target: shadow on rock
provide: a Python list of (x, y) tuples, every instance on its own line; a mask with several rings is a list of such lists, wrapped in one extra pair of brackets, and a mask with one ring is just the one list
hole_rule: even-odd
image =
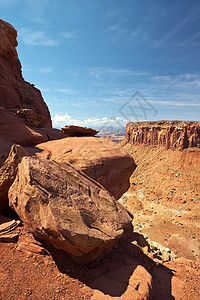
[(171, 280), (173, 275), (173, 271), (162, 265), (156, 263), (146, 255), (142, 251), (139, 247), (133, 244), (136, 238), (141, 240), (142, 245), (146, 246), (145, 241), (142, 242), (142, 238), (133, 233), (129, 239), (125, 238), (118, 243), (113, 250), (91, 263), (87, 265), (81, 265), (74, 262), (72, 258), (63, 251), (57, 250), (47, 243), (45, 246), (53, 258), (60, 272), (77, 279), (86, 284), (87, 289), (92, 289), (93, 293), (92, 300), (103, 299), (109, 299), (112, 297), (120, 297), (120, 299), (175, 299), (171, 294)]

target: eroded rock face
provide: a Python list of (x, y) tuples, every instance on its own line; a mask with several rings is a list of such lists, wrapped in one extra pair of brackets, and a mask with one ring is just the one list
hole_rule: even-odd
[[(136, 299), (134, 300), (140, 300), (142, 299), (147, 300), (151, 299), (152, 293), (152, 277), (145, 268), (140, 265), (134, 264), (134, 262), (128, 266), (125, 266), (105, 274), (96, 279), (91, 285), (94, 290), (93, 295), (91, 299), (94, 300), (109, 300), (113, 299), (128, 300)], [(129, 277), (128, 283), (127, 281), (127, 277)], [(121, 291), (125, 291), (124, 293)]]
[(16, 48), (18, 44), (17, 41), (17, 32), (13, 26), (6, 22), (0, 19), (0, 87), (0, 105), (12, 112), (16, 113), (20, 116), (22, 120), (27, 126), (52, 128), (50, 113), (45, 103), (39, 90), (29, 83), (24, 80), (22, 76), (21, 69), (21, 65), (17, 53)]
[(8, 195), (8, 191), (14, 180), (17, 173), (17, 169), (18, 165), (21, 161), (21, 160), (24, 156), (28, 156), (28, 154), (21, 146), (14, 144), (11, 148), (11, 150), (7, 159), (4, 163), (2, 167), (0, 169), (0, 211), (6, 211), (9, 207)]
[(126, 140), (131, 144), (138, 144), (157, 145), (166, 147), (167, 149), (171, 148), (181, 150), (192, 147), (196, 147), (200, 148), (200, 122), (196, 121), (192, 122), (193, 121), (157, 121), (155, 122), (137, 122), (133, 123), (131, 122), (127, 124), (126, 129)]
[(60, 163), (35, 157), (24, 157), (18, 167), (18, 174), (13, 184), (9, 190), (9, 202), (11, 207), (15, 210), (22, 220), (30, 229), (34, 235), (47, 240), (57, 248), (62, 249), (78, 258), (83, 262), (88, 262), (93, 260), (105, 249), (112, 247), (121, 236), (126, 232), (132, 232), (131, 217), (127, 210), (111, 196), (103, 187), (93, 180), (67, 163)]
[(62, 130), (67, 137), (73, 137), (88, 136), (92, 136), (96, 135), (99, 131), (91, 128), (84, 127), (72, 125), (64, 125), (66, 126), (62, 127)]
[(123, 148), (109, 140), (103, 138), (91, 137), (71, 137), (69, 138), (65, 138), (61, 140), (42, 143), (36, 146), (34, 151), (31, 149), (27, 149), (31, 155), (36, 155), (40, 157), (43, 157), (60, 162), (65, 161), (69, 161), (74, 166), (101, 184), (118, 200), (129, 188), (129, 178), (136, 167), (136, 165), (133, 159)]
[(22, 146), (33, 146), (39, 143), (43, 142), (48, 141), (46, 134), (30, 128), (24, 124), (18, 116), (12, 112), (11, 112), (0, 106), (0, 133), (1, 131), (0, 138), (0, 167), (5, 160), (9, 152), (12, 145), (14, 144), (18, 144)]

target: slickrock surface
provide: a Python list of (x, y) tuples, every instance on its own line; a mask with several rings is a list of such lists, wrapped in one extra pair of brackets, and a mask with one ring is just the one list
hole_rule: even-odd
[(17, 32), (12, 25), (0, 19), (0, 87), (0, 105), (9, 110), (18, 114), (18, 115), (23, 121), (27, 126), (37, 127), (41, 127), (52, 128), (51, 119), (49, 111), (43, 99), (39, 90), (29, 83), (23, 79), (21, 69), (21, 65), (17, 53), (16, 48), (18, 44), (17, 41)]
[(92, 128), (83, 127), (79, 126), (71, 125), (64, 125), (66, 126), (62, 127), (62, 130), (67, 137), (73, 137), (88, 136), (92, 136), (96, 135), (99, 131)]
[(77, 170), (69, 164), (65, 163), (59, 164), (55, 162), (34, 157), (24, 157), (18, 167), (18, 173), (14, 182), (9, 191), (9, 198), (10, 206), (16, 211), (20, 218), (36, 236), (47, 240), (57, 248), (62, 249), (85, 262), (92, 261), (106, 249), (110, 249), (124, 233), (133, 231), (131, 223), (132, 219), (127, 210), (119, 203), (101, 186), (84, 174)]
[(126, 138), (128, 143), (136, 145), (140, 144), (153, 145), (163, 146), (169, 149), (171, 148), (181, 150), (192, 147), (196, 147), (200, 148), (200, 122), (196, 121), (192, 122), (193, 121), (157, 121), (153, 122), (134, 122), (136, 123), (131, 122), (127, 124), (126, 129)]
[(26, 148), (30, 154), (35, 155), (57, 161), (69, 161), (74, 166), (101, 184), (117, 199), (121, 197), (129, 188), (129, 178), (136, 167), (134, 160), (124, 149), (115, 143), (104, 138), (90, 137), (70, 137), (63, 139), (49, 142), (38, 145), (33, 149)]
[(21, 161), (21, 160), (24, 156), (28, 156), (28, 154), (21, 146), (14, 144), (11, 148), (11, 150), (7, 159), (4, 163), (2, 167), (0, 169), (0, 211), (5, 211), (7, 210), (9, 206), (8, 195), (8, 191), (10, 187), (14, 181), (18, 169), (18, 165)]

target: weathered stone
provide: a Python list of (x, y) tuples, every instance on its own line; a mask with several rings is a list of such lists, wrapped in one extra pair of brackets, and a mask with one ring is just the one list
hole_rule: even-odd
[(137, 145), (138, 144), (154, 145), (163, 146), (167, 148), (167, 149), (171, 148), (181, 150), (192, 147), (196, 147), (200, 148), (200, 122), (196, 121), (156, 121), (154, 122), (137, 122), (133, 123), (131, 122), (127, 124), (126, 129), (126, 139), (128, 143)]
[(13, 26), (6, 22), (0, 19), (0, 87), (0, 105), (9, 110), (15, 113), (19, 112), (18, 113), (22, 118), (26, 125), (30, 126), (52, 128), (50, 113), (45, 103), (39, 90), (29, 83), (23, 79), (21, 69), (21, 65), (17, 53), (16, 48), (18, 44), (16, 39), (17, 37), (17, 32)]
[(92, 261), (106, 249), (111, 248), (124, 233), (132, 231), (131, 217), (127, 210), (119, 203), (99, 184), (91, 179), (68, 163), (60, 163), (35, 157), (24, 157), (18, 167), (18, 173), (14, 183), (9, 190), (9, 201), (10, 205), (17, 213), (26, 226), (30, 229), (35, 236), (47, 240), (57, 248), (62, 249), (84, 262)]
[(0, 211), (4, 211), (8, 209), (9, 205), (8, 196), (8, 191), (14, 180), (17, 173), (17, 167), (18, 165), (21, 161), (22, 157), (27, 156), (28, 156), (28, 154), (21, 146), (14, 144), (11, 148), (11, 150), (7, 159), (4, 163), (2, 167), (0, 169)]
[(13, 144), (18, 144), (22, 146), (33, 146), (39, 143), (43, 142), (48, 141), (48, 138), (46, 134), (38, 132), (37, 131), (30, 128), (23, 123), (20, 118), (13, 113), (0, 106), (0, 133), (1, 131), (0, 140), (0, 166), (2, 166), (2, 164), (5, 160), (9, 153), (10, 149)]
[(54, 128), (38, 128), (34, 130), (38, 132), (36, 133), (39, 133), (47, 138), (48, 141), (62, 139), (62, 138), (66, 138), (65, 134), (61, 130)]
[[(93, 295), (91, 299), (94, 300), (101, 300), (99, 299), (105, 300), (114, 299), (129, 300), (136, 299), (140, 300), (142, 299), (146, 300), (151, 299), (152, 291), (152, 278), (145, 268), (140, 265), (137, 265), (133, 263), (133, 264), (127, 267), (127, 266), (122, 267), (111, 272), (105, 274), (101, 276), (91, 283), (91, 286), (94, 290)], [(127, 282), (127, 277), (129, 279)]]
[(7, 233), (9, 234), (1, 235), (0, 236), (0, 242), (10, 243), (15, 242), (16, 242), (19, 236), (17, 233)]
[(43, 157), (54, 160), (59, 162), (64, 161), (69, 161), (74, 166), (101, 184), (118, 200), (129, 188), (129, 178), (136, 167), (136, 165), (133, 159), (123, 148), (109, 140), (103, 138), (91, 137), (71, 137), (55, 141), (52, 141), (38, 145), (33, 149), (27, 149), (31, 155), (36, 155), (40, 157)]
[(20, 242), (16, 249), (19, 251), (24, 252), (39, 254), (43, 255), (46, 254), (47, 254), (47, 250), (43, 247), (42, 247), (40, 243), (30, 242)]
[(18, 233), (14, 233), (12, 232), (20, 223), (20, 221), (18, 220), (16, 221), (6, 217), (2, 215), (0, 215), (0, 242), (7, 242), (5, 243), (15, 242), (18, 238)]
[(73, 137), (88, 136), (92, 136), (96, 135), (99, 131), (91, 128), (84, 127), (72, 125), (65, 125), (62, 129), (64, 133), (67, 137)]

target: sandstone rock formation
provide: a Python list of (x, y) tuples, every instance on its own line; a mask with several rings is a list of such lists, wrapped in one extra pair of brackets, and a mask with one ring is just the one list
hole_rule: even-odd
[(40, 91), (31, 84), (27, 82), (23, 79), (21, 69), (21, 65), (17, 53), (16, 48), (18, 44), (17, 41), (17, 32), (12, 25), (0, 19), (0, 87), (0, 105), (12, 112), (17, 113), (18, 115), (27, 126), (51, 128), (52, 127), (50, 114), (48, 109), (41, 95)]
[(116, 199), (120, 198), (122, 194), (126, 192), (129, 187), (129, 178), (136, 167), (136, 165), (132, 157), (123, 149), (117, 144), (104, 138), (90, 137), (71, 137), (60, 140), (47, 142), (36, 146), (35, 149), (27, 149), (31, 155), (36, 155), (40, 157), (43, 157), (60, 162), (63, 161), (69, 161), (74, 166), (85, 173), (105, 187)]
[(21, 161), (21, 160), (24, 156), (28, 156), (28, 154), (21, 146), (17, 145), (13, 145), (7, 159), (4, 163), (0, 170), (0, 211), (5, 211), (9, 208), (8, 195), (8, 191), (14, 180), (17, 173), (17, 169), (18, 165)]
[(25, 81), (22, 76), (20, 60), (19, 61), (16, 49), (17, 45), (17, 31), (8, 23), (0, 19), (0, 130), (1, 134), (0, 139), (0, 167), (5, 160), (10, 150), (10, 147), (15, 143), (25, 146), (31, 146), (46, 141), (65, 137), (64, 133), (60, 130), (56, 129), (52, 129), (50, 113), (41, 95), (40, 91), (31, 84)]
[(91, 128), (84, 127), (72, 125), (64, 125), (66, 126), (62, 127), (62, 130), (67, 137), (73, 137), (88, 136), (92, 136), (96, 135), (99, 131)]
[[(101, 300), (99, 299), (106, 300), (116, 299), (127, 300), (134, 300), (132, 299), (139, 300), (143, 299), (146, 300), (151, 299), (152, 295), (152, 284), (153, 282), (152, 277), (144, 267), (133, 262), (129, 262), (129, 266), (124, 266), (118, 269), (105, 274), (96, 279), (91, 285), (94, 290), (93, 295), (91, 299), (94, 300)], [(127, 277), (129, 277), (128, 284), (127, 283)], [(126, 292), (122, 293), (123, 289)], [(123, 294), (120, 296), (118, 295)]]
[(0, 106), (0, 133), (1, 131), (0, 140), (0, 154), (3, 159), (7, 154), (12, 144), (19, 144), (23, 146), (32, 146), (42, 142), (48, 141), (48, 139), (46, 135), (40, 133), (35, 130), (30, 128), (23, 123), (21, 122), (20, 118), (13, 113)]
[(58, 249), (62, 249), (76, 257), (80, 258), (82, 262), (87, 262), (94, 259), (106, 249), (114, 245), (119, 238), (126, 232), (132, 232), (131, 217), (127, 210), (119, 203), (100, 185), (67, 163), (60, 164), (49, 160), (32, 157), (24, 157), (18, 167), (18, 173), (14, 182), (9, 191), (9, 201), (10, 205), (17, 213), (23, 222), (28, 226), (35, 236), (48, 240), (51, 243)]
[(200, 122), (184, 121), (157, 121), (153, 122), (137, 122), (133, 123), (131, 122), (127, 124), (126, 129), (126, 139), (128, 143), (133, 144), (138, 144), (157, 145), (166, 147), (167, 149), (171, 148), (181, 150), (192, 147), (196, 147), (200, 148)]

